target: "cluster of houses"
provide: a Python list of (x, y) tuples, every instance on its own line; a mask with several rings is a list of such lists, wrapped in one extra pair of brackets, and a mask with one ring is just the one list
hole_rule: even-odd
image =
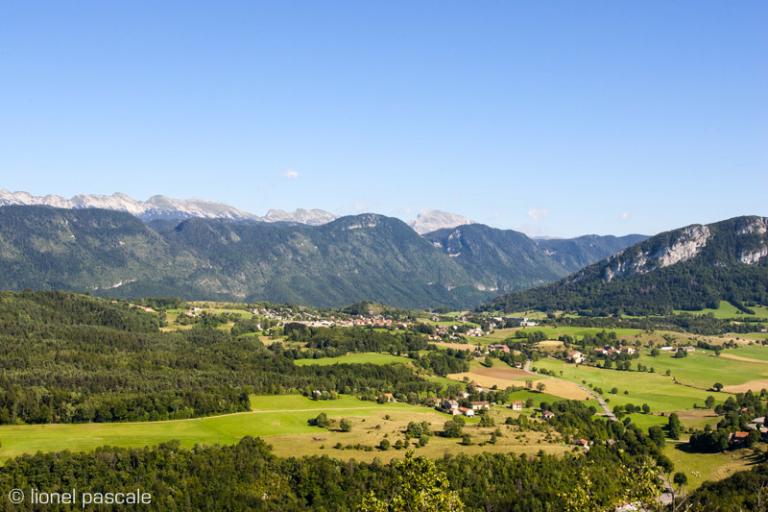
[(625, 346), (617, 347), (608, 345), (596, 349), (595, 352), (598, 356), (609, 357), (616, 355), (624, 354), (630, 356), (636, 354), (636, 349), (632, 347)]
[(465, 337), (481, 337), (489, 334), (481, 328), (483, 327), (476, 327), (466, 330), (460, 329), (460, 325), (442, 326), (437, 325), (435, 329), (435, 333), (429, 336), (430, 341), (442, 341), (446, 340), (451, 341), (461, 341)]
[(567, 355), (567, 361), (576, 364), (582, 364), (586, 359), (585, 355), (582, 352), (573, 350), (575, 351), (569, 351)]
[(538, 322), (533, 321), (526, 317), (493, 317), (492, 320), (499, 326), (507, 328), (512, 327), (534, 327), (538, 325)]
[(760, 435), (760, 439), (764, 440), (768, 440), (768, 428), (766, 425), (766, 417), (756, 417), (750, 421), (750, 422), (747, 426), (748, 431), (739, 431), (733, 432), (730, 436), (729, 442), (731, 446), (739, 446), (745, 444), (750, 435), (750, 431), (757, 431)]
[[(608, 345), (594, 349), (594, 353), (598, 356), (605, 357), (609, 357), (621, 355), (627, 355), (632, 356), (637, 352), (635, 348), (627, 346), (615, 347)], [(587, 356), (579, 350), (571, 350), (566, 355), (566, 360), (571, 363), (578, 364), (582, 364), (587, 360)]]
[(478, 412), (490, 409), (490, 403), (487, 401), (475, 401), (469, 402), (469, 407), (461, 406), (457, 400), (447, 399), (441, 402), (440, 407), (442, 411), (455, 416), (458, 415), (462, 415), (468, 417), (472, 417)]

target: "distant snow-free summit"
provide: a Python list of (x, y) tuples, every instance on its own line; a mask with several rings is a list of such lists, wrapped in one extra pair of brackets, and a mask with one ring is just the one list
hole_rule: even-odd
[(261, 221), (266, 222), (292, 222), (313, 225), (320, 225), (335, 220), (337, 216), (327, 211), (316, 209), (308, 210), (300, 209), (290, 212), (279, 210), (271, 210), (263, 217), (222, 203), (193, 199), (176, 199), (156, 194), (145, 201), (136, 200), (122, 193), (115, 193), (111, 195), (99, 195), (79, 194), (69, 199), (56, 195), (35, 196), (26, 192), (11, 192), (0, 188), (0, 206), (9, 205), (39, 205), (70, 209), (97, 208), (127, 212), (144, 220), (199, 218)]
[(452, 228), (464, 225), (473, 224), (473, 221), (463, 216), (453, 213), (436, 210), (425, 210), (417, 215), (417, 218), (409, 224), (417, 233), (422, 234), (430, 233), (441, 229)]

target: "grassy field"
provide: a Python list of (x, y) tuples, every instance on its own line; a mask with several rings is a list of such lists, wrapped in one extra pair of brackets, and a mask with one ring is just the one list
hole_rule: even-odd
[[(685, 411), (687, 410), (676, 411), (683, 426), (687, 428), (692, 428), (703, 429), (706, 424), (714, 427), (721, 417), (716, 416), (712, 410), (702, 409), (694, 409)], [(649, 414), (644, 414), (636, 413), (630, 415), (633, 423), (644, 430), (654, 425), (663, 426), (668, 424), (668, 417), (653, 413)]]
[(691, 453), (681, 450), (674, 444), (669, 444), (663, 449), (665, 453), (675, 465), (675, 471), (682, 471), (688, 476), (687, 490), (697, 489), (703, 482), (721, 480), (739, 471), (747, 470), (755, 461), (751, 450), (738, 450), (713, 454)]
[(681, 310), (676, 310), (674, 314), (682, 314), (703, 315), (712, 314), (715, 318), (724, 319), (755, 318), (768, 319), (768, 307), (764, 306), (755, 306), (748, 308), (754, 311), (754, 315), (747, 314), (741, 311), (728, 301), (721, 301), (717, 309), (713, 309), (709, 308), (700, 310), (687, 311)]
[[(249, 319), (253, 316), (251, 312), (244, 309), (240, 309), (231, 304), (224, 303), (220, 304), (207, 302), (201, 303), (189, 303), (194, 307), (198, 308), (198, 313), (223, 314), (228, 314), (245, 319)], [(191, 329), (194, 325), (180, 325), (176, 323), (180, 314), (187, 313), (190, 309), (170, 309), (166, 311), (166, 326), (161, 329), (166, 332)], [(216, 327), (221, 330), (229, 331), (235, 323), (230, 321)]]
[[(65, 449), (76, 451), (92, 450), (100, 446), (140, 447), (176, 440), (186, 447), (202, 444), (233, 444), (246, 435), (266, 437), (278, 455), (289, 456), (324, 453), (334, 457), (372, 460), (376, 455), (384, 459), (404, 455), (401, 451), (368, 451), (353, 449), (345, 450), (333, 449), (336, 443), (373, 446), (386, 437), (393, 443), (403, 437), (402, 432), (409, 421), (427, 421), (437, 431), (450, 417), (429, 408), (398, 403), (378, 404), (347, 396), (331, 401), (314, 401), (298, 395), (254, 396), (251, 403), (254, 411), (206, 418), (159, 422), (88, 424), (18, 425), (0, 427), (0, 461), (27, 453), (57, 451)], [(541, 433), (526, 433), (515, 437), (507, 436), (495, 445), (463, 447), (454, 439), (433, 438), (427, 447), (417, 449), (417, 453), (437, 457), (447, 453), (472, 453), (483, 451), (534, 453), (540, 449), (550, 453), (561, 453), (568, 448), (554, 441), (547, 441)], [(344, 433), (311, 426), (306, 421), (324, 411), (333, 419), (349, 418), (353, 425), (352, 431)], [(469, 419), (466, 429), (478, 442), (485, 440), (494, 429), (482, 429), (477, 426), (477, 419)], [(506, 410), (499, 409), (497, 414), (504, 415)]]
[[(706, 389), (710, 388), (716, 381), (726, 385), (735, 384), (740, 384), (750, 381), (768, 378), (768, 348), (760, 347), (756, 350), (749, 350), (747, 347), (724, 351), (719, 358), (713, 352), (700, 349), (684, 358), (675, 358), (669, 353), (663, 353), (655, 357), (644, 355), (633, 363), (639, 362), (655, 369), (657, 373), (665, 374), (666, 370), (670, 370), (672, 376), (682, 383)], [(754, 355), (759, 353), (759, 358), (766, 358), (763, 362)], [(732, 360), (729, 356), (735, 356)]]
[[(534, 362), (534, 367), (546, 369), (567, 380), (577, 383), (584, 382), (603, 389), (604, 396), (609, 400), (609, 405), (630, 403), (637, 405), (648, 404), (654, 412), (669, 412), (692, 409), (695, 403), (702, 404), (710, 393), (705, 391), (674, 383), (671, 377), (667, 377), (659, 373), (644, 373), (601, 369), (583, 365), (579, 366), (569, 364), (559, 360), (548, 358)], [(614, 387), (618, 388), (618, 394), (608, 393)], [(628, 390), (628, 394), (623, 393)]]
[(374, 364), (378, 365), (399, 364), (410, 364), (411, 360), (406, 357), (380, 353), (349, 353), (342, 356), (325, 358), (311, 359), (298, 359), (293, 362), (298, 366), (306, 366), (310, 365), (327, 366), (338, 364)]

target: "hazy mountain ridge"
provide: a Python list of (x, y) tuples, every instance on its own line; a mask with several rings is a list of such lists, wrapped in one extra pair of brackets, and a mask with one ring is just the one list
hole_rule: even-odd
[(463, 225), (474, 224), (474, 222), (466, 217), (458, 214), (436, 210), (426, 210), (419, 213), (415, 219), (408, 224), (420, 235), (424, 235), (442, 229), (448, 229)]
[(191, 218), (177, 223), (158, 219), (147, 225), (129, 213), (95, 209), (59, 209), (43, 206), (0, 206), (0, 289), (58, 289), (87, 291), (110, 296), (171, 295), (202, 299), (261, 300), (335, 306), (366, 299), (410, 307), (438, 305), (457, 307), (480, 303), (491, 296), (476, 289), (471, 277), (456, 263), (398, 219), (371, 214), (344, 217), (323, 226)]
[(559, 281), (543, 287), (501, 297), (491, 304), (492, 308), (515, 310), (521, 308), (608, 311), (624, 311), (636, 314), (669, 312), (673, 309), (697, 309), (716, 306), (720, 300), (728, 300), (736, 304), (768, 303), (768, 217), (744, 216), (707, 225), (693, 225), (659, 234)]
[(423, 236), (458, 262), (480, 285), (482, 289), (501, 293), (533, 287), (556, 280), (623, 249), (646, 237), (639, 235), (630, 235), (623, 237), (589, 235), (573, 239), (559, 239), (537, 240), (515, 230), (502, 230), (479, 224), (470, 224), (448, 229), (442, 229)]
[(11, 192), (0, 188), (0, 206), (11, 205), (35, 205), (69, 209), (80, 209), (93, 208), (127, 212), (145, 221), (160, 219), (178, 220), (196, 217), (201, 218), (262, 221), (267, 222), (292, 222), (313, 225), (320, 225), (334, 220), (337, 216), (327, 211), (316, 209), (298, 209), (292, 212), (272, 209), (263, 217), (233, 207), (222, 203), (196, 199), (176, 199), (156, 194), (145, 201), (136, 200), (125, 194), (99, 195), (79, 194), (68, 199), (57, 195), (35, 196), (26, 192)]
[(570, 239), (551, 238), (545, 239), (535, 239), (536, 244), (541, 248), (570, 274), (600, 260), (617, 253), (648, 238), (646, 235), (632, 234), (623, 236), (603, 235), (586, 235)]

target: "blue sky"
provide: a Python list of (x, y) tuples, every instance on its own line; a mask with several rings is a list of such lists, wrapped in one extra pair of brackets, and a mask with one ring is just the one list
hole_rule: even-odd
[(141, 199), (157, 193), (222, 201), (260, 214), (271, 208), (319, 207), (339, 213), (373, 211), (408, 218), (426, 207), (461, 213), (482, 222), (539, 235), (651, 233), (695, 222), (708, 222), (743, 214), (768, 214), (768, 2), (661, 1), (657, 2), (357, 2), (140, 2), (42, 2), (10, 0), (0, 3), (0, 188), (66, 195), (121, 191)]

